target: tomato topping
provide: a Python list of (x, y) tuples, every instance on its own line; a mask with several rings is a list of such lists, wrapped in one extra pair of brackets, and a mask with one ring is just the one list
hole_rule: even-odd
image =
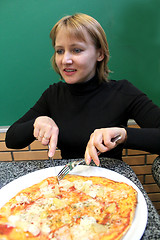
[(69, 189), (69, 191), (75, 191), (77, 189), (73, 186), (72, 185)]
[(4, 224), (0, 224), (0, 234), (8, 234), (12, 231), (13, 227), (11, 226), (6, 225), (8, 224), (2, 225)]
[(104, 225), (109, 221), (111, 214), (109, 213), (107, 213), (103, 219), (101, 223), (103, 225)]

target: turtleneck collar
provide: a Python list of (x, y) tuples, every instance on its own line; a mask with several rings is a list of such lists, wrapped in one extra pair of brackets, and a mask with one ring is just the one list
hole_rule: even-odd
[(67, 84), (66, 82), (68, 89), (69, 87), (70, 92), (74, 95), (84, 95), (88, 93), (92, 92), (98, 88), (100, 84), (99, 81), (98, 77), (96, 74), (95, 76), (86, 82), (71, 84)]

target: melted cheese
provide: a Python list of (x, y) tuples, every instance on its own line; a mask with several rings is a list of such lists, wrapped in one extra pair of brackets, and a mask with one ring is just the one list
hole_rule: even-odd
[(29, 203), (30, 201), (27, 196), (23, 195), (25, 194), (21, 194), (17, 196), (16, 197), (17, 204), (19, 204), (24, 203), (22, 204), (26, 203)]
[(78, 240), (81, 239), (86, 240), (95, 239), (99, 239), (96, 237), (96, 233), (100, 233), (107, 231), (107, 227), (97, 223), (95, 218), (91, 217), (89, 217), (86, 215), (87, 216), (83, 216), (81, 220), (79, 225), (76, 225), (71, 228), (71, 235), (74, 240)]
[(66, 191), (71, 187), (73, 186), (73, 183), (67, 180), (61, 180), (59, 183), (59, 187), (63, 187), (63, 190), (67, 190)]
[(73, 207), (78, 208), (82, 208), (87, 206), (87, 207), (91, 206), (96, 207), (94, 206), (99, 207), (100, 207), (100, 203), (98, 202), (94, 199), (89, 199), (87, 200), (82, 202), (78, 202), (73, 204)]

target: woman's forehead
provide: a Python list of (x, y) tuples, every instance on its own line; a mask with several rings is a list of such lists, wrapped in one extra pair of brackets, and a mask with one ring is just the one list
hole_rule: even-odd
[(64, 26), (62, 27), (58, 29), (57, 28), (56, 39), (58, 34), (59, 36), (59, 33), (62, 34), (71, 39), (73, 39), (86, 42), (90, 39), (92, 38), (90, 36), (86, 29), (81, 28), (81, 29), (74, 28), (72, 27)]

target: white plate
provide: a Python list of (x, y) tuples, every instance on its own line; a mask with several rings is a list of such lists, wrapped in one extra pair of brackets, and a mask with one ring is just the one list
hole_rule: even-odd
[[(138, 202), (133, 222), (130, 228), (127, 233), (123, 239), (124, 240), (140, 240), (144, 232), (147, 222), (148, 213), (147, 209), (147, 205), (143, 195), (136, 185), (131, 181), (122, 175), (110, 170), (103, 168), (90, 166), (80, 165), (75, 168), (75, 169), (71, 171), (71, 174), (74, 174), (86, 176), (98, 176), (105, 177), (112, 180), (120, 182), (124, 182), (130, 185), (137, 191), (138, 195)], [(33, 185), (48, 177), (57, 175), (57, 173), (61, 170), (63, 166), (57, 166), (36, 171), (23, 176), (11, 182), (5, 186), (1, 189), (0, 190), (0, 208), (8, 201), (20, 191), (23, 189)]]

